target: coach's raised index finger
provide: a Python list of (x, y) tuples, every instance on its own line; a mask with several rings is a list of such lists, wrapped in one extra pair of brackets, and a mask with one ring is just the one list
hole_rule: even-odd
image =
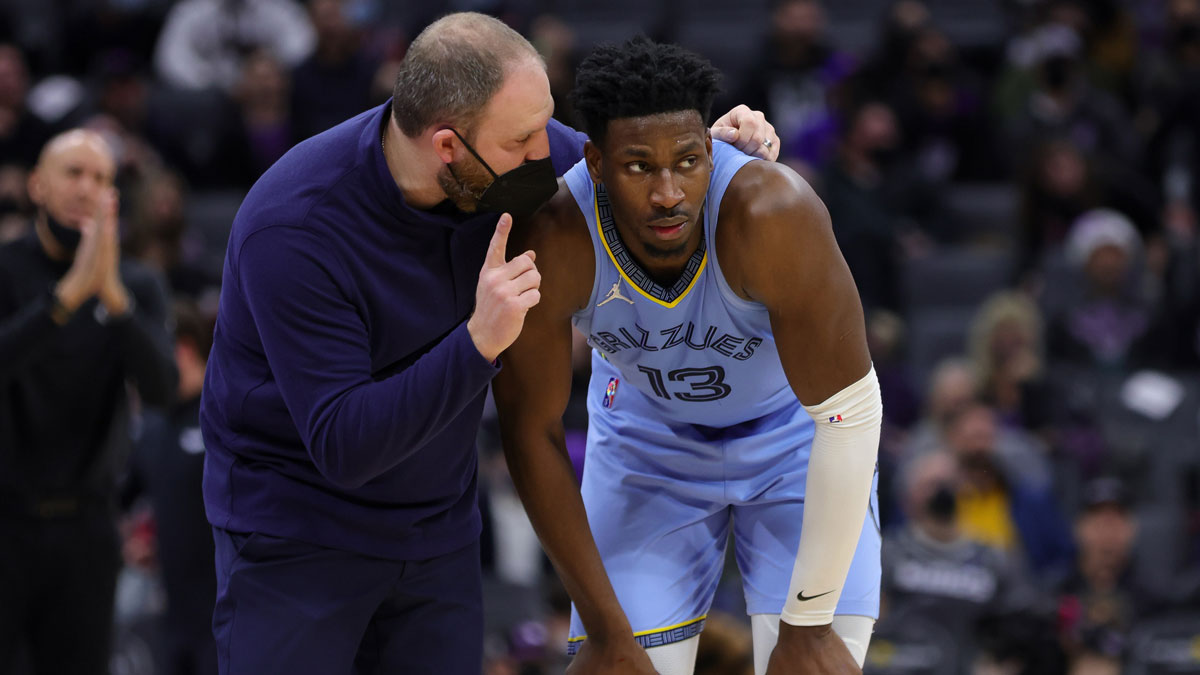
[(487, 254), (485, 260), (485, 267), (490, 267), (494, 268), (503, 266), (506, 262), (505, 256), (509, 233), (511, 232), (512, 219), (509, 214), (503, 213), (498, 222), (493, 236), (490, 242)]

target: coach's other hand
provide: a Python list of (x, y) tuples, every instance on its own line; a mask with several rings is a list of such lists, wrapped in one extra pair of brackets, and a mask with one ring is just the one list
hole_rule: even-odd
[(713, 138), (730, 143), (746, 154), (752, 155), (774, 162), (780, 155), (780, 140), (773, 126), (766, 119), (762, 112), (751, 109), (744, 105), (739, 105), (713, 123), (711, 131)]
[(541, 277), (535, 266), (535, 252), (530, 250), (506, 262), (505, 255), (508, 237), (512, 226), (512, 217), (504, 213), (500, 218), (488, 249), (477, 287), (475, 310), (468, 322), (467, 328), (474, 344), (486, 360), (493, 361), (519, 337), (527, 311), (539, 302)]

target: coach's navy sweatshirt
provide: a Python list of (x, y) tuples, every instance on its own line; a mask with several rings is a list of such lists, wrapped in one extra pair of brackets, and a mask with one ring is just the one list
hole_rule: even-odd
[[(235, 219), (226, 255), (218, 321), (203, 394), (201, 424), (206, 447), (204, 496), (210, 523), (237, 532), (259, 532), (390, 559), (421, 559), (450, 552), (475, 540), (481, 525), (476, 503), (476, 437), (488, 385), (497, 370), (477, 352), (466, 329), (481, 265), (498, 216), (469, 216), (444, 205), (428, 211), (408, 207), (387, 168), (379, 141), (390, 102), (297, 145), (264, 174), (248, 194)], [(560, 176), (582, 156), (583, 136), (553, 121), (548, 128), (553, 162)]]

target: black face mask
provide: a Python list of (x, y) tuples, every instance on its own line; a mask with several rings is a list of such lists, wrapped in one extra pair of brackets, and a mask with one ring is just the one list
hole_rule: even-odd
[(931, 517), (941, 522), (949, 522), (955, 517), (957, 509), (956, 497), (952, 488), (946, 484), (941, 484), (927, 502), (926, 507), (928, 512)]
[(491, 168), (463, 137), (455, 129), (450, 128), (468, 150), (493, 177), (493, 181), (477, 199), (479, 211), (491, 213), (508, 213), (514, 217), (522, 217), (530, 215), (551, 198), (557, 192), (557, 178), (550, 158), (529, 161), (501, 175), (497, 175)]
[(42, 216), (44, 217), (48, 230), (52, 237), (67, 253), (74, 254), (81, 240), (82, 234), (80, 229), (67, 227), (57, 220), (46, 210), (42, 210)]

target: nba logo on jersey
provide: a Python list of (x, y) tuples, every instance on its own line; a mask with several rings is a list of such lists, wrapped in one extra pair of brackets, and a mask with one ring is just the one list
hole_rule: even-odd
[(602, 402), (603, 407), (607, 408), (611, 408), (619, 385), (619, 380), (614, 377), (609, 380)]
[(833, 416), (829, 417), (829, 423), (838, 423), (843, 421), (841, 414)]

